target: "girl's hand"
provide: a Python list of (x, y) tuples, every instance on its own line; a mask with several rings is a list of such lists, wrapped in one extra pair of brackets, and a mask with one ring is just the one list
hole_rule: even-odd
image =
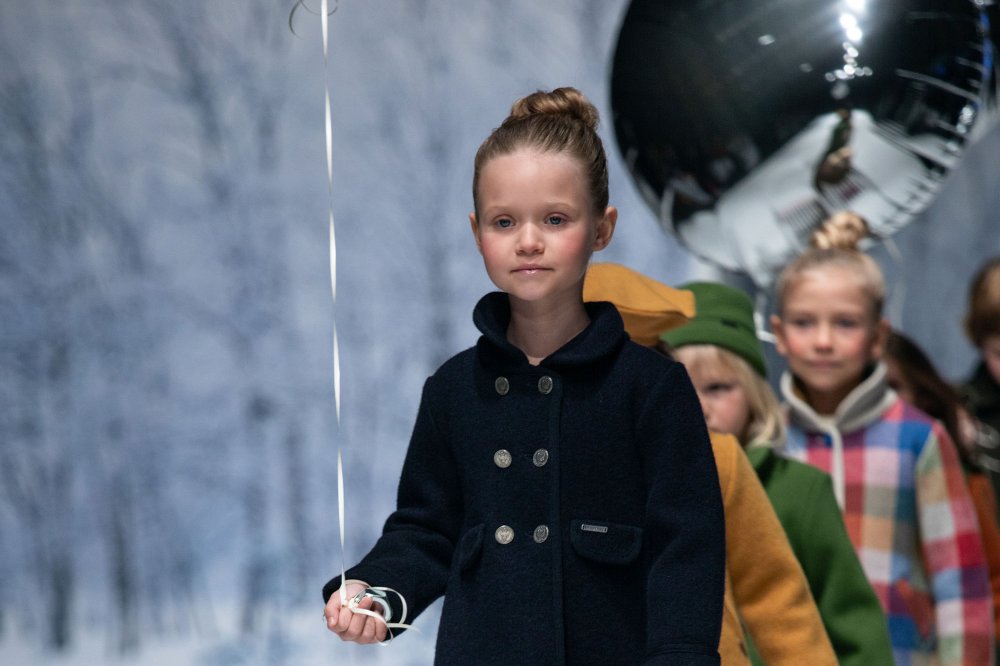
[[(384, 641), (387, 633), (386, 623), (368, 615), (353, 612), (350, 608), (341, 605), (341, 596), (339, 588), (330, 598), (324, 609), (324, 615), (326, 619), (328, 629), (337, 634), (342, 640), (366, 644)], [(357, 594), (368, 588), (365, 584), (357, 581), (348, 581), (346, 588), (346, 594), (347, 604)], [(371, 610), (373, 603), (372, 599), (365, 596), (356, 608)]]

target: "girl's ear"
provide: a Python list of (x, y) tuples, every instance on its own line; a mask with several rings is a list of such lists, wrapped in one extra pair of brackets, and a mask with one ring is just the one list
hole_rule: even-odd
[(482, 250), (480, 238), (479, 233), (479, 227), (477, 219), (475, 212), (470, 212), (469, 217), (471, 228), (476, 244), (478, 250), (481, 255)]
[(787, 356), (787, 344), (786, 346), (782, 320), (778, 315), (772, 314), (770, 317), (770, 325), (775, 338), (775, 349), (783, 356)]
[(608, 206), (605, 211), (604, 214), (597, 224), (596, 234), (593, 251), (599, 251), (605, 248), (611, 242), (616, 225), (618, 212), (616, 208), (612, 206)]
[(891, 331), (891, 325), (887, 319), (883, 318), (876, 323), (874, 335), (870, 350), (871, 359), (881, 359), (883, 355), (886, 343)]

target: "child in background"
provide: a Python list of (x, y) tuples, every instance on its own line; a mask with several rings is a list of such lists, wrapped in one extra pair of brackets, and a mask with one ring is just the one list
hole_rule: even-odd
[(974, 416), (988, 427), (980, 432), (976, 440), (978, 457), (990, 476), (996, 497), (1000, 501), (1000, 438), (997, 434), (1000, 430), (1000, 256), (987, 261), (979, 269), (970, 284), (967, 311), (964, 321), (964, 329), (970, 341), (978, 350), (980, 358), (976, 368), (960, 389), (964, 401)]
[(955, 444), (965, 472), (970, 494), (974, 502), (987, 560), (993, 598), (994, 638), (1000, 637), (1000, 528), (997, 521), (996, 499), (990, 482), (977, 459), (979, 453), (976, 443), (984, 426), (971, 416), (962, 403), (958, 392), (941, 376), (929, 358), (915, 342), (900, 332), (894, 331), (889, 334), (884, 354), (887, 383), (907, 402), (919, 408), (943, 424)]
[[(837, 660), (801, 568), (766, 494), (739, 443), (733, 435), (710, 432), (721, 487), (726, 525), (726, 587), (722, 632), (719, 649), (723, 665), (732, 666), (753, 662), (781, 666), (836, 664)], [(683, 324), (695, 313), (693, 294), (667, 286), (619, 264), (599, 263), (589, 267), (584, 285), (584, 301), (610, 301), (622, 315), (626, 331), (633, 340), (655, 348), (660, 331)], [(877, 619), (883, 620), (877, 601), (871, 593)], [(854, 558), (853, 550), (844, 535), (847, 552)], [(884, 655), (891, 658), (886, 636)], [(867, 651), (867, 657), (881, 656), (878, 652)], [(840, 523), (839, 513), (834, 505), (834, 518)], [(859, 566), (862, 583), (867, 586)], [(818, 477), (823, 474), (810, 468)], [(849, 596), (842, 601), (853, 602)]]
[(880, 360), (890, 326), (882, 317), (885, 282), (874, 260), (856, 249), (860, 237), (831, 221), (818, 232), (813, 247), (784, 269), (776, 286), (776, 313), (771, 319), (778, 350), (789, 363), (780, 385), (789, 413), (785, 454), (831, 473), (849, 536), (886, 613), (897, 665), (937, 662), (943, 664), (989, 664), (992, 660), (992, 611), (983, 549), (975, 514), (954, 445), (942, 424), (900, 399), (886, 384), (884, 364)]
[[(771, 446), (784, 440), (783, 415), (766, 377), (766, 366), (754, 322), (751, 298), (738, 289), (717, 283), (695, 282), (679, 287), (694, 294), (697, 314), (690, 322), (662, 333), (662, 340), (675, 358), (685, 364), (699, 397), (710, 431), (734, 434), (744, 447), (802, 567), (840, 665), (891, 664), (892, 654), (885, 616), (850, 542), (834, 495), (829, 475), (811, 466), (778, 456)], [(755, 657), (755, 664), (770, 663)], [(759, 641), (753, 635), (755, 647), (760, 648)]]
[[(531, 94), (515, 103), (508, 118), (482, 144), (475, 159), (471, 229), (489, 277), (500, 290), (481, 298), (472, 316), (482, 334), (476, 346), (453, 357), (427, 380), (399, 483), (397, 507), (385, 523), (381, 537), (363, 561), (323, 587), (328, 628), (347, 641), (375, 642), (402, 611), (401, 598), (416, 615), (444, 594), (435, 658), (438, 664), (649, 664), (717, 664), (724, 583), (725, 545), (721, 496), (709, 440), (693, 388), (682, 366), (628, 340), (619, 314), (610, 303), (583, 304), (583, 281), (591, 254), (610, 243), (618, 212), (608, 204), (607, 160), (597, 131), (597, 110), (574, 88)], [(394, 590), (383, 599), (371, 585)], [(353, 611), (370, 609), (379, 602), (375, 617)]]

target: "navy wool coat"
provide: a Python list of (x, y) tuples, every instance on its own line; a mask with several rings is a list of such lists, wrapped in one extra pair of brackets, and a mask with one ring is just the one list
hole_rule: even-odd
[[(397, 505), (374, 548), (347, 576), (402, 593), (413, 618), (441, 595), (445, 596), (436, 644), (436, 664), (717, 664), (724, 582), (724, 523), (717, 473), (699, 403), (683, 366), (629, 340), (617, 310), (609, 303), (586, 303), (591, 325), (536, 367), (505, 338), (510, 314), (506, 293), (487, 294), (476, 306), (473, 319), (483, 334), (476, 346), (451, 358), (427, 381), (399, 483)], [(338, 576), (323, 588), (326, 601), (341, 584)]]

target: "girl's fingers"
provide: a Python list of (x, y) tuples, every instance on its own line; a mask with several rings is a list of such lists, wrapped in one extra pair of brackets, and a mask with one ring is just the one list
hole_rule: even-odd
[(377, 642), (377, 628), (381, 623), (373, 617), (365, 616), (366, 621), (364, 627), (361, 640), (358, 642), (369, 643)]
[[(341, 615), (349, 615), (350, 619), (347, 630), (342, 638), (347, 637), (347, 640), (359, 641), (363, 635), (366, 623), (370, 619), (369, 616), (359, 613), (352, 613), (349, 610)], [(369, 597), (364, 597), (356, 608), (363, 609), (370, 609), (373, 603)]]
[(324, 617), (325, 617), (328, 630), (335, 631), (337, 626), (337, 622), (339, 615), (339, 605), (328, 604), (324, 610)]
[[(381, 642), (385, 640), (387, 629), (385, 623), (376, 618), (360, 613), (355, 613), (349, 608), (340, 605), (339, 596), (335, 595), (329, 601), (324, 610), (328, 629), (339, 635), (342, 640), (363, 643)], [(375, 605), (371, 598), (365, 597), (357, 605), (357, 609), (370, 610)]]
[(339, 598), (335, 593), (324, 607), (324, 615), (328, 629), (335, 632), (337, 631), (339, 618), (341, 614), (341, 608)]

